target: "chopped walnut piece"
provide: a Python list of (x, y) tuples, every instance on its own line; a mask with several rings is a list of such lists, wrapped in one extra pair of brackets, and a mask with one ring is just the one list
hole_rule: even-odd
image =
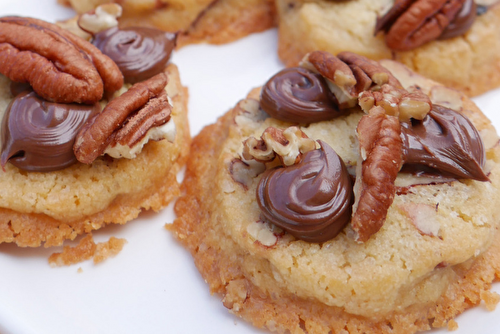
[(247, 190), (249, 185), (253, 179), (265, 171), (265, 164), (254, 160), (244, 161), (240, 159), (233, 159), (229, 166), (229, 171), (231, 176), (234, 181), (242, 185), (245, 190)]
[(122, 14), (122, 8), (120, 5), (113, 3), (108, 3), (99, 6), (94, 10), (80, 15), (78, 19), (78, 24), (81, 29), (89, 33), (94, 34), (107, 29), (118, 26), (118, 19)]
[(0, 72), (16, 82), (29, 82), (37, 94), (47, 100), (60, 103), (80, 103), (93, 104), (101, 99), (104, 91), (113, 92), (119, 89), (123, 84), (123, 77), (117, 65), (89, 42), (53, 24), (33, 18), (11, 17), (2, 17), (0, 21)]
[(356, 234), (355, 240), (365, 242), (383, 226), (387, 212), (393, 201), (396, 189), (394, 184), (397, 174), (402, 166), (402, 153), (401, 126), (398, 118), (386, 114), (384, 109), (380, 107), (373, 107), (367, 115), (363, 116), (358, 125), (357, 130), (358, 139), (360, 144), (360, 154), (362, 158), (361, 171), (357, 176), (355, 188), (355, 201), (351, 223), (352, 227)]
[(434, 237), (439, 237), (441, 227), (439, 223), (436, 218), (437, 216), (437, 206), (419, 203), (405, 203), (401, 208), (401, 209), (409, 219), (411, 223), (415, 226), (420, 233), (426, 235)]
[[(167, 83), (167, 77), (163, 72), (151, 78), (134, 85), (126, 92), (109, 103), (101, 113), (85, 124), (76, 137), (73, 149), (76, 157), (82, 163), (91, 163), (99, 156), (104, 153), (107, 147), (120, 145), (132, 151), (134, 146), (141, 141), (151, 128), (157, 127), (169, 121), (172, 107), (169, 102), (164, 89)], [(121, 150), (118, 155), (123, 156), (129, 155)], [(131, 157), (135, 156), (137, 152), (131, 152)]]
[(272, 127), (267, 128), (262, 135), (260, 141), (253, 137), (249, 138), (243, 142), (243, 158), (246, 160), (254, 159), (260, 162), (271, 162), (277, 155), (284, 166), (290, 166), (299, 162), (303, 153), (316, 149), (316, 142), (310, 138), (296, 126), (283, 130)]
[(246, 231), (251, 237), (253, 239), (264, 246), (269, 247), (275, 246), (278, 240), (278, 236), (284, 232), (280, 227), (259, 221), (248, 224)]
[(75, 35), (80, 37), (85, 40), (90, 41), (92, 37), (92, 35), (83, 30), (79, 27), (78, 23), (79, 16), (74, 17), (67, 20), (59, 21), (56, 22), (56, 25), (63, 29), (68, 31)]
[(375, 106), (383, 107), (387, 115), (396, 116), (402, 121), (408, 121), (412, 118), (419, 120), (423, 120), (430, 111), (432, 107), (432, 103), (427, 95), (416, 89), (411, 87), (407, 90), (395, 87), (385, 83), (378, 91), (364, 91), (359, 96), (359, 105), (367, 113)]

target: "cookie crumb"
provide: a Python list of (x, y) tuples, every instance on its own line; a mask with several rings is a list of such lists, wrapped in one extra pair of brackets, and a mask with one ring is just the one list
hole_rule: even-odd
[(88, 234), (88, 235), (81, 239), (78, 245), (74, 247), (68, 246), (64, 246), (62, 253), (54, 253), (50, 256), (48, 260), (49, 264), (53, 267), (66, 265), (67, 266), (81, 262), (92, 258), (94, 254), (96, 249), (96, 245), (93, 240), (92, 234)]
[(122, 249), (125, 243), (127, 242), (126, 239), (122, 239), (111, 237), (108, 242), (101, 243), (97, 244), (96, 251), (93, 260), (94, 264), (100, 263), (105, 260), (109, 257), (113, 257), (117, 255)]
[[(79, 263), (92, 258), (95, 265), (107, 259), (108, 257), (117, 255), (122, 250), (123, 246), (126, 242), (126, 239), (120, 239), (112, 237), (106, 242), (96, 244), (93, 239), (92, 234), (89, 234), (81, 239), (78, 245), (74, 247), (68, 246), (64, 246), (62, 253), (55, 253), (50, 256), (48, 260), (50, 265), (53, 267), (60, 266), (67, 266)], [(78, 268), (78, 274), (84, 271), (80, 268)]]
[(80, 266), (77, 271), (77, 273), (82, 273), (83, 271), (83, 270)]
[(494, 311), (497, 305), (500, 301), (500, 296), (498, 293), (489, 291), (481, 291), (480, 293), (480, 297), (484, 302), (487, 310), (490, 311)]
[(457, 322), (453, 319), (452, 319), (448, 321), (447, 326), (448, 331), (454, 331), (458, 329), (459, 327)]

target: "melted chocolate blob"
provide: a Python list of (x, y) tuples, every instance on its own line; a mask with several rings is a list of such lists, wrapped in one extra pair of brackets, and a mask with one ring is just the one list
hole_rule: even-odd
[(402, 123), (403, 155), (404, 166), (403, 171), (435, 173), (447, 176), (485, 181), (489, 180), (482, 168), (485, 162), (485, 151), (479, 133), (469, 119), (457, 112), (439, 105), (433, 105), (432, 111), (421, 121), (411, 119), (411, 123)]
[(474, 22), (477, 14), (477, 6), (474, 0), (466, 0), (462, 7), (460, 11), (454, 19), (445, 29), (440, 36), (439, 39), (446, 39), (451, 38), (465, 34), (469, 29)]
[(68, 167), (77, 161), (72, 149), (75, 137), (80, 129), (89, 118), (100, 112), (100, 104), (96, 102), (93, 106), (76, 104), (61, 104), (45, 101), (34, 92), (26, 91), (18, 94), (8, 107), (3, 118), (1, 127), (2, 141), (0, 160), (3, 167), (8, 162), (23, 170), (45, 172), (59, 170)]
[(299, 239), (311, 242), (322, 242), (331, 239), (337, 235), (350, 220), (353, 201), (352, 181), (342, 160), (328, 144), (320, 141), (321, 149), (311, 151), (304, 154), (301, 161), (297, 164), (286, 168), (280, 167), (269, 170), (264, 174), (258, 185), (257, 192), (257, 200), (263, 215), (267, 220), (282, 228)]
[(260, 102), (261, 108), (272, 117), (280, 120), (295, 123), (312, 123), (332, 119), (346, 113), (346, 111), (339, 111), (337, 100), (329, 88), (324, 78), (320, 75), (303, 68), (297, 67), (280, 71), (267, 82), (262, 90)]
[(110, 57), (118, 66), (124, 76), (126, 82), (131, 83), (136, 83), (147, 79), (163, 71), (164, 70), (172, 52), (176, 45), (177, 34), (162, 31), (157, 29), (141, 27), (134, 27), (119, 29), (117, 26), (98, 33), (94, 36), (93, 44), (106, 55)]

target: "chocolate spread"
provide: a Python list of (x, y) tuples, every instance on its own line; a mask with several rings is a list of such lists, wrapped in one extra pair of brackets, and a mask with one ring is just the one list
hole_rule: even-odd
[(310, 151), (304, 154), (301, 161), (297, 164), (289, 167), (280, 167), (266, 171), (259, 183), (257, 189), (257, 199), (264, 218), (287, 231), (299, 239), (311, 242), (321, 242), (331, 239), (337, 235), (350, 220), (353, 201), (352, 181), (342, 160), (328, 144), (320, 141), (321, 149)]
[(260, 102), (261, 108), (272, 117), (279, 120), (295, 123), (312, 123), (331, 119), (346, 114), (337, 108), (337, 100), (329, 88), (324, 78), (320, 75), (306, 69), (298, 67), (283, 70), (274, 75), (265, 85), (262, 90)]
[(77, 104), (62, 104), (45, 101), (32, 91), (25, 91), (18, 94), (10, 104), (5, 113), (1, 125), (2, 143), (0, 159), (2, 167), (8, 162), (21, 169), (28, 171), (46, 172), (63, 169), (75, 163), (76, 159), (73, 153), (73, 144), (77, 133), (88, 119), (99, 112), (101, 108), (99, 102), (92, 106)]
[(432, 110), (422, 121), (414, 120), (402, 123), (402, 130), (404, 171), (416, 171), (433, 172), (446, 176), (487, 181), (488, 177), (484, 173), (482, 168), (485, 162), (485, 152), (480, 135), (468, 118), (450, 109), (434, 104)]
[(439, 39), (446, 39), (451, 38), (465, 34), (469, 29), (474, 22), (476, 17), (477, 11), (477, 6), (474, 0), (466, 0), (462, 7), (461, 11), (457, 15), (454, 19), (445, 29), (440, 36)]
[(176, 44), (176, 34), (162, 31), (154, 28), (136, 27), (122, 28), (114, 27), (98, 33), (94, 36), (93, 44), (116, 63), (124, 76), (126, 82), (131, 83), (136, 83), (147, 79), (163, 71)]

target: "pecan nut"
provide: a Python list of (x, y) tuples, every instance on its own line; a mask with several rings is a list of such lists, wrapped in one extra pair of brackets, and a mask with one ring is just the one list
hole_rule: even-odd
[(373, 106), (378, 106), (383, 108), (388, 115), (396, 116), (402, 121), (409, 121), (411, 118), (419, 120), (423, 120), (430, 111), (432, 107), (432, 103), (429, 97), (418, 89), (410, 87), (408, 91), (402, 88), (397, 88), (388, 84), (384, 84), (378, 91), (364, 91), (359, 96), (359, 105), (367, 113), (371, 110)]
[(388, 47), (393, 50), (400, 51), (408, 51), (440, 37), (448, 26), (450, 25), (460, 12), (468, 0), (398, 0), (390, 10), (382, 17), (377, 20), (375, 30), (375, 34), (383, 30), (386, 34), (385, 39)]
[(299, 66), (320, 74), (326, 79), (330, 88), (337, 99), (340, 109), (355, 107), (357, 100), (357, 95), (355, 88), (357, 81), (352, 71), (348, 65), (335, 56), (325, 51), (315, 51), (305, 55)]
[(365, 242), (383, 226), (388, 210), (392, 203), (396, 192), (395, 181), (397, 174), (402, 166), (402, 154), (403, 154), (400, 122), (396, 117), (387, 115), (382, 107), (375, 107), (370, 110), (368, 115), (363, 116), (358, 125), (357, 132), (360, 145), (360, 155), (362, 160), (360, 163), (361, 173), (357, 173), (356, 183), (354, 189), (356, 199), (354, 204), (351, 225), (356, 234), (356, 241)]
[(35, 91), (46, 100), (61, 103), (80, 103), (93, 104), (101, 99), (104, 90), (111, 92), (118, 90), (123, 84), (123, 76), (115, 63), (87, 41), (53, 24), (33, 18), (9, 17), (2, 17), (0, 21), (0, 72), (14, 81), (21, 82), (29, 82)]
[(167, 83), (167, 75), (161, 73), (145, 81), (135, 84), (126, 92), (113, 100), (105, 107), (103, 111), (85, 125), (77, 135), (73, 149), (77, 160), (83, 163), (91, 163), (99, 156), (104, 153), (107, 147), (119, 145), (130, 148), (143, 138), (150, 129), (166, 123), (170, 118), (171, 106), (164, 90)]
[(310, 138), (297, 127), (290, 127), (284, 130), (272, 127), (268, 127), (264, 132), (259, 141), (254, 137), (250, 137), (243, 142), (243, 158), (247, 160), (253, 159), (262, 162), (269, 162), (274, 160), (277, 155), (283, 166), (290, 166), (299, 162), (303, 153), (316, 149), (316, 142)]
[(399, 81), (386, 69), (377, 62), (360, 55), (350, 52), (342, 52), (335, 56), (323, 51), (315, 51), (306, 55), (302, 61), (301, 66), (314, 72), (321, 74), (327, 81), (329, 87), (337, 99), (340, 109), (350, 108), (355, 106), (358, 101), (358, 95), (362, 92), (375, 89), (386, 84), (402, 89), (403, 88)]

